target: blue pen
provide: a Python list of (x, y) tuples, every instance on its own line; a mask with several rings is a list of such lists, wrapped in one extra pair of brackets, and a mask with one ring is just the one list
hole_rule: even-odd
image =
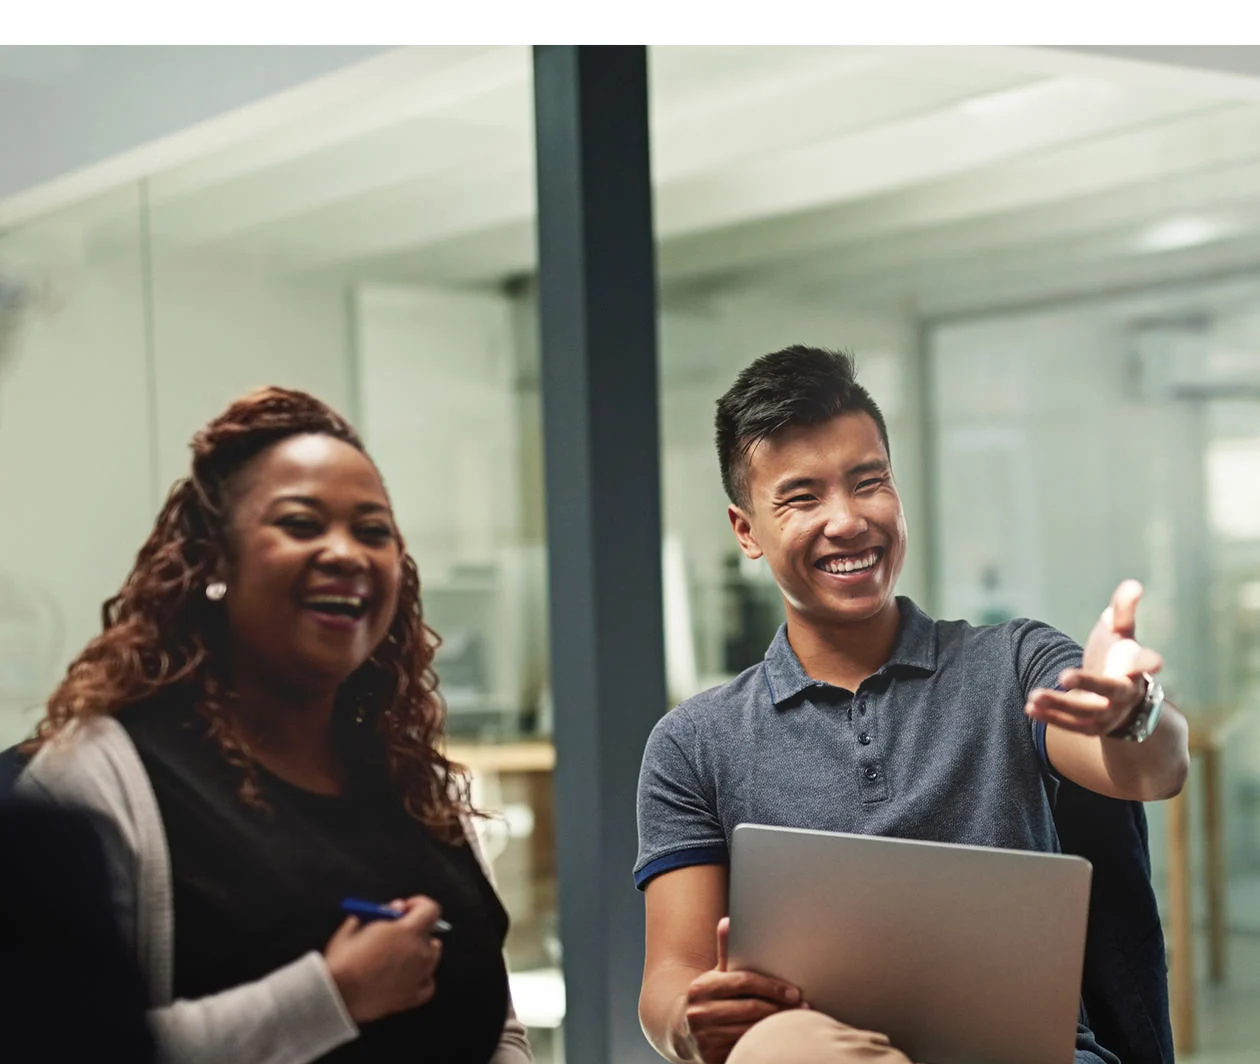
[[(365, 923), (377, 920), (395, 920), (403, 916), (403, 912), (389, 907), (359, 899), (351, 898), (345, 898), (341, 903), (341, 909), (348, 915), (353, 915)], [(447, 921), (440, 919), (435, 922), (431, 930), (434, 935), (439, 935), (447, 933), (452, 930), (452, 925)]]

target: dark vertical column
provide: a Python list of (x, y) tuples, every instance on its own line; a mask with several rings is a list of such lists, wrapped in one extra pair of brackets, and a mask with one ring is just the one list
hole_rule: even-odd
[(642, 902), (632, 885), (631, 870), (636, 848), (635, 795), (638, 768), (647, 733), (666, 707), (662, 606), (655, 277), (648, 136), (646, 49), (642, 47), (536, 47), (534, 51), (538, 191), (539, 287), (553, 690), (555, 706), (557, 847), (560, 917), (567, 994), (566, 1057), (573, 1064), (623, 1064), (657, 1059), (638, 1028), (637, 1005), (643, 946)]

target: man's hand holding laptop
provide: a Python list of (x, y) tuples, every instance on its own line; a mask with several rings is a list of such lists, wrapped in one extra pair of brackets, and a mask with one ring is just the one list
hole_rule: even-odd
[(686, 996), (679, 1041), (690, 1048), (696, 1060), (708, 1064), (723, 1064), (739, 1038), (755, 1023), (783, 1010), (809, 1006), (803, 1002), (800, 990), (788, 983), (753, 971), (728, 971), (727, 948), (729, 918), (723, 917), (717, 924), (717, 962), (714, 968), (700, 976), (691, 983)]

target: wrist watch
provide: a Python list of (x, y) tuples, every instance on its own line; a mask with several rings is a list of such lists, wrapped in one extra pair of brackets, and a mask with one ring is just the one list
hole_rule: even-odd
[(1164, 700), (1164, 691), (1161, 684), (1148, 673), (1142, 673), (1146, 686), (1145, 694), (1123, 723), (1112, 731), (1106, 734), (1107, 738), (1117, 739), (1141, 743), (1147, 739), (1155, 729), (1159, 721)]

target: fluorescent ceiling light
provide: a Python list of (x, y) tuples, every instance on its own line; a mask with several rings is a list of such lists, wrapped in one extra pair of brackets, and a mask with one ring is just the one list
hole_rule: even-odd
[(1157, 252), (1187, 248), (1207, 243), (1220, 237), (1227, 229), (1219, 220), (1200, 216), (1183, 216), (1168, 219), (1151, 226), (1142, 232), (1137, 241), (1138, 246), (1142, 251)]

